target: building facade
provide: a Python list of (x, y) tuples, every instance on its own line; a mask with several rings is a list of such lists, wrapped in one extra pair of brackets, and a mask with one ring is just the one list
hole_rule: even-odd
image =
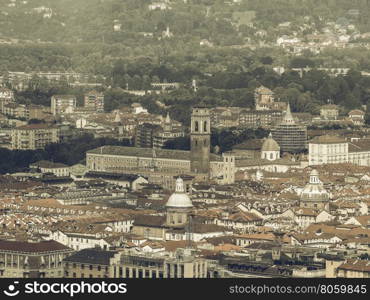
[(5, 278), (63, 278), (64, 274), (62, 260), (74, 252), (73, 250), (55, 241), (29, 242), (14, 241), (0, 240), (0, 277)]
[(309, 165), (318, 165), (342, 163), (350, 163), (361, 166), (370, 166), (370, 140), (365, 139), (352, 142), (347, 141), (341, 138), (334, 136), (322, 136), (315, 138), (309, 142), (309, 153), (308, 157), (309, 161)]
[(129, 250), (123, 251), (118, 254), (112, 259), (111, 274), (110, 278), (207, 278), (208, 268), (208, 261), (205, 259), (200, 257), (196, 257), (191, 249), (185, 249), (179, 248), (176, 252), (175, 256), (152, 255), (148, 254), (138, 253)]
[(194, 107), (193, 110), (191, 120), (191, 149), (190, 153), (191, 159), (191, 171), (195, 173), (209, 173), (210, 169), (210, 148), (211, 126), (211, 122), (210, 113), (208, 108), (200, 107)]
[(323, 106), (320, 108), (320, 115), (322, 119), (327, 120), (337, 120), (339, 115), (339, 109), (337, 105), (332, 104), (328, 104)]
[(135, 145), (136, 147), (147, 148), (152, 148), (153, 146), (154, 137), (156, 133), (157, 132), (161, 130), (161, 126), (152, 124), (146, 123), (143, 124), (139, 125), (136, 127), (135, 136)]
[(314, 169), (310, 174), (309, 182), (304, 188), (301, 193), (300, 198), (300, 206), (304, 208), (319, 209), (326, 209), (329, 202), (329, 194), (323, 186), (323, 184), (319, 178), (319, 173)]
[(111, 146), (105, 146), (91, 150), (86, 152), (86, 161), (89, 171), (131, 174), (140, 174), (149, 178), (149, 182), (167, 185), (165, 181), (173, 180), (173, 176), (177, 176), (183, 174), (195, 176), (198, 181), (206, 181), (212, 178), (222, 178), (224, 169), (224, 161), (222, 155), (210, 154), (210, 117), (206, 108), (194, 108), (192, 118), (191, 151), (131, 147)]
[(163, 128), (161, 129), (156, 130), (153, 135), (153, 147), (158, 149), (163, 148), (166, 142), (180, 137), (184, 137), (184, 132), (181, 128), (177, 128), (172, 125), (172, 121), (168, 113), (167, 115), (164, 124)]
[(293, 153), (300, 152), (306, 149), (307, 141), (307, 127), (296, 123), (292, 116), (289, 103), (288, 107), (285, 115), (281, 123), (276, 126), (272, 130), (272, 136), (274, 140), (278, 143), (281, 148), (281, 151), (286, 152), (291, 152)]
[(326, 135), (317, 137), (309, 141), (309, 165), (320, 165), (325, 164), (344, 163), (348, 162), (348, 142), (341, 138), (334, 136), (330, 136)]
[(63, 263), (64, 267), (64, 278), (108, 278), (110, 273), (110, 259), (113, 258), (117, 251), (110, 251), (102, 250), (99, 248), (88, 248), (77, 252), (70, 256), (64, 259)]
[(90, 108), (95, 111), (98, 112), (104, 112), (104, 94), (100, 92), (94, 90), (89, 92), (84, 95), (84, 107), (86, 108)]
[(57, 115), (74, 111), (76, 107), (76, 97), (73, 95), (55, 95), (51, 97), (51, 111), (53, 115)]
[(255, 110), (251, 111), (247, 110), (241, 110), (241, 111), (239, 115), (239, 126), (243, 127), (258, 128), (260, 127), (265, 128), (269, 128), (274, 125), (281, 121), (282, 116), (282, 112), (278, 110), (261, 110), (263, 111)]

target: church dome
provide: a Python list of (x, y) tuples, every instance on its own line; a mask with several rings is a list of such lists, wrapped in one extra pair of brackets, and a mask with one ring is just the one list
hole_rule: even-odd
[(272, 134), (270, 133), (267, 139), (263, 142), (262, 146), (261, 151), (280, 151), (280, 147), (278, 143), (272, 138)]
[(174, 193), (170, 196), (166, 204), (166, 207), (177, 208), (189, 208), (194, 207), (190, 198), (185, 192), (183, 180), (179, 177), (176, 181), (176, 189)]
[(323, 184), (320, 180), (318, 176), (320, 174), (316, 171), (318, 170), (313, 170), (310, 174), (310, 179), (308, 184), (306, 185), (301, 194), (301, 200), (303, 201), (324, 202), (329, 200), (329, 194), (323, 186)]

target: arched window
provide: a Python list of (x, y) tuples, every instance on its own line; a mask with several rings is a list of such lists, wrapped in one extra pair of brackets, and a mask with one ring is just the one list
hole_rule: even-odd
[(203, 127), (204, 132), (207, 132), (207, 121), (204, 121), (204, 129)]
[(195, 133), (196, 132), (200, 131), (199, 130), (199, 125), (198, 121), (195, 121), (194, 126)]
[(270, 153), (270, 159), (273, 159), (273, 153)]

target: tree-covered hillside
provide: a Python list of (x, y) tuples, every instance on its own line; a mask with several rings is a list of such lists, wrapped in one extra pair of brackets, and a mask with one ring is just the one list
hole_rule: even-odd
[[(343, 0), (241, 0), (239, 4), (229, 5), (233, 1), (215, 0), (176, 0), (168, 1), (171, 9), (161, 10), (149, 10), (149, 5), (155, 1), (145, 0), (46, 0), (32, 0), (22, 1), (0, 0), (1, 9), (0, 18), (0, 37), (15, 38), (25, 40), (35, 40), (59, 42), (80, 42), (133, 43), (138, 40), (147, 40), (142, 33), (153, 33), (155, 37), (159, 37), (168, 25), (175, 36), (191, 39), (211, 39), (217, 44), (239, 44), (252, 33), (260, 29), (267, 29), (271, 36), (275, 36), (278, 23), (291, 22), (295, 28), (307, 22), (306, 16), (311, 17), (318, 29), (326, 21), (335, 21), (339, 18), (346, 18), (358, 26), (361, 32), (370, 31), (370, 0), (357, 0), (353, 1)], [(113, 32), (113, 24), (121, 24), (121, 32)]]

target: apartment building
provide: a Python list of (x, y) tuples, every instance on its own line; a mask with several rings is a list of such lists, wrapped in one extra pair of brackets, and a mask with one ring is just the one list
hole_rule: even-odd
[(15, 150), (28, 150), (43, 149), (46, 145), (59, 142), (59, 130), (56, 126), (44, 123), (39, 124), (31, 124), (22, 126), (12, 129), (11, 134), (11, 148)]

